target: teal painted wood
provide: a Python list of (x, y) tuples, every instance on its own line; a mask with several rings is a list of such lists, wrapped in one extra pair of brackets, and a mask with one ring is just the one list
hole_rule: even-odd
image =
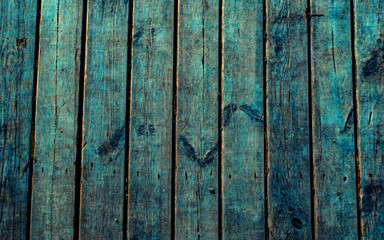
[(177, 168), (176, 239), (214, 239), (218, 238), (218, 221), (219, 217), (218, 198), (219, 191), (218, 186), (218, 87), (219, 80), (218, 75), (219, 68), (218, 64), (219, 38), (219, 0), (198, 1), (187, 0), (180, 2), (179, 15), (179, 39), (178, 84), (177, 157)]
[(312, 54), (314, 86), (314, 143), (316, 178), (316, 200), (317, 229), (318, 239), (331, 239), (337, 237), (343, 239), (358, 239), (356, 198), (355, 156), (353, 118), (353, 89), (351, 51), (351, 36), (350, 5), (348, 1), (324, 0), (320, 1), (313, 1), (312, 13), (325, 15), (311, 18), (313, 28), (312, 41), (313, 49)]
[(268, 151), (270, 168), (269, 175), (269, 235), (271, 239), (311, 239), (311, 207), (309, 130), (308, 107), (308, 76), (307, 53), (307, 28), (305, 11), (307, 2), (303, 0), (293, 1), (269, 0), (268, 5), (267, 23), (268, 39), (268, 107), (269, 117), (268, 121), (269, 147)]
[(26, 237), (27, 222), (28, 186), (30, 159), (30, 146), (32, 115), (34, 70), (35, 40), (37, 5), (37, 0), (11, 1), (1, 1), (0, 6), (0, 47), (1, 51), (0, 60), (0, 107), (1, 111), (0, 130), (0, 167), (1, 171), (0, 190), (0, 236), (4, 239), (22, 239)]
[(125, 134), (127, 85), (128, 51), (129, 1), (110, 1), (98, 0), (89, 2), (87, 41), (87, 55), (84, 102), (83, 176), (82, 183), (81, 229), (81, 237), (85, 239), (119, 239), (123, 238), (124, 198)]
[(263, 6), (261, 1), (252, 0), (248, 1), (229, 0), (224, 2), (224, 22), (223, 26), (224, 52), (224, 92), (223, 96), (224, 106), (223, 120), (224, 130), (223, 165), (223, 208), (224, 220), (223, 233), (224, 239), (264, 239), (265, 233), (264, 225), (265, 221), (264, 204), (264, 127), (263, 104)]
[(383, 99), (384, 87), (383, 83), (384, 75), (383, 69), (384, 59), (384, 26), (383, 22), (384, 14), (384, 5), (382, 1), (355, 1), (356, 7), (356, 25), (357, 31), (356, 35), (357, 45), (356, 43), (358, 64), (357, 79), (358, 86), (359, 120), (360, 151), (361, 177), (362, 211), (363, 230), (365, 239), (384, 239), (384, 183), (383, 179), (384, 169), (384, 136), (383, 132), (384, 120), (384, 97)]
[(160, 1), (156, 0), (134, 1), (134, 15), (133, 51), (131, 100), (130, 167), (129, 196), (129, 239), (171, 239), (172, 191), (172, 139), (173, 89), (173, 41), (174, 7), (173, 0)]
[(79, 0), (62, 0), (60, 1), (43, 1), (41, 15), (39, 77), (37, 95), (36, 122), (34, 181), (32, 209), (32, 218), (31, 239), (73, 239), (74, 223), (75, 187), (76, 137), (77, 132), (78, 102), (80, 74), (80, 57), (83, 1)]

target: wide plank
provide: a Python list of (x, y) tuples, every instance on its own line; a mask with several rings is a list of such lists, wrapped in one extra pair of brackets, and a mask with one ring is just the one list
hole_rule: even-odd
[(80, 56), (83, 1), (79, 0), (67, 0), (65, 1), (43, 1), (41, 15), (39, 76), (37, 94), (35, 152), (35, 163), (34, 167), (31, 239), (72, 239), (74, 233), (75, 179), (77, 132), (78, 103), (80, 72)]
[(357, 76), (359, 116), (360, 155), (361, 179), (362, 213), (363, 231), (364, 239), (384, 239), (384, 182), (383, 178), (384, 172), (384, 95), (384, 86), (383, 82), (384, 76), (384, 18), (384, 3), (379, 0), (373, 0), (371, 1), (355, 1), (356, 13), (356, 26)]
[(268, 102), (268, 111), (269, 115), (267, 131), (269, 140), (268, 145), (269, 174), (268, 178), (269, 212), (269, 238), (274, 239), (311, 239), (311, 202), (310, 153), (308, 91), (307, 30), (306, 13), (307, 1), (303, 0), (292, 1), (278, 0), (268, 0), (267, 5), (267, 32)]
[(224, 86), (223, 100), (224, 104), (223, 117), (224, 136), (223, 159), (223, 213), (224, 217), (223, 232), (224, 239), (263, 239), (265, 235), (264, 190), (264, 132), (263, 99), (263, 5), (261, 1), (251, 0), (247, 1), (229, 0), (224, 2), (223, 36), (224, 44), (224, 69), (223, 78)]
[(125, 142), (127, 87), (129, 7), (129, 1), (123, 0), (110, 1), (97, 0), (89, 1), (88, 16), (87, 51), (84, 102), (84, 126), (83, 149), (83, 171), (81, 205), (81, 237), (85, 239), (122, 239), (124, 229), (124, 204), (125, 150)]
[(343, 239), (357, 239), (358, 233), (356, 198), (355, 155), (353, 119), (354, 112), (353, 105), (353, 89), (351, 43), (350, 2), (335, 0), (313, 1), (312, 10), (313, 15), (311, 19), (313, 33), (312, 44), (313, 48), (312, 53), (314, 90), (313, 94), (314, 110), (314, 141), (316, 186), (316, 199), (317, 231), (318, 239), (331, 239), (336, 236)]
[(218, 115), (219, 111), (218, 107), (219, 59), (219, 0), (213, 0), (199, 1), (187, 0), (180, 2), (179, 11), (179, 29), (178, 94), (177, 125), (177, 148), (176, 233), (176, 239), (217, 239), (219, 232), (219, 215), (218, 196), (219, 192), (218, 179)]
[(173, 61), (173, 46), (174, 0), (163, 1), (155, 0), (134, 1), (133, 51), (132, 64), (131, 107), (130, 152), (129, 209), (129, 239), (171, 239), (172, 193), (172, 141)]
[(0, 178), (0, 236), (4, 239), (23, 239), (26, 237), (27, 225), (27, 218), (29, 169), (32, 160), (30, 154), (33, 95), (35, 56), (35, 42), (36, 26), (37, 0), (11, 0), (0, 2), (0, 47), (1, 51), (0, 58), (0, 108), (1, 112), (0, 127)]

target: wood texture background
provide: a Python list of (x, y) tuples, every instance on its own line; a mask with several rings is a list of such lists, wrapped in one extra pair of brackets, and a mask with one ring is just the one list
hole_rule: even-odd
[(2, 239), (384, 239), (384, 183), (382, 179), (384, 151), (384, 85), (384, 4), (379, 0), (366, 1), (316, 0), (204, 0), (200, 1), (184, 0), (10, 0), (0, 2), (0, 107), (1, 111), (0, 128), (0, 234)]

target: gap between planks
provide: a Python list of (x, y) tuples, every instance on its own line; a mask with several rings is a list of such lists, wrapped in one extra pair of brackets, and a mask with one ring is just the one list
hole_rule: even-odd
[(172, 86), (173, 103), (172, 110), (173, 108), (172, 117), (172, 171), (171, 175), (172, 180), (171, 185), (171, 231), (171, 239), (174, 240), (176, 239), (176, 202), (177, 198), (176, 194), (177, 184), (177, 124), (178, 102), (178, 48), (179, 48), (178, 44), (178, 40), (179, 36), (178, 35), (179, 25), (178, 21), (179, 15), (179, 0), (174, 0), (174, 22), (173, 51), (173, 88)]
[(29, 174), (28, 194), (27, 199), (28, 203), (27, 204), (27, 216), (26, 237), (27, 240), (31, 239), (32, 206), (33, 194), (33, 185), (34, 165), (35, 157), (36, 123), (37, 96), (38, 82), (39, 69), (40, 49), (40, 38), (41, 18), (42, 4), (42, 0), (37, 0), (37, 10), (36, 21), (35, 44), (34, 70), (33, 81), (33, 86), (32, 113), (31, 134), (30, 141)]
[(223, 195), (223, 178), (222, 174), (223, 170), (223, 91), (223, 53), (223, 35), (224, 5), (224, 0), (219, 0), (219, 34), (218, 45), (219, 49), (218, 58), (218, 65), (219, 69), (218, 74), (218, 131), (218, 193), (218, 208), (219, 206), (218, 213), (218, 236), (219, 240), (223, 240)]
[(314, 78), (312, 60), (312, 34), (313, 30), (312, 26), (311, 21), (312, 16), (318, 16), (312, 13), (312, 0), (307, 0), (307, 8), (306, 12), (307, 26), (307, 53), (308, 61), (307, 59), (308, 69), (308, 102), (309, 116), (308, 120), (309, 130), (309, 138), (310, 160), (310, 184), (311, 206), (311, 227), (312, 239), (317, 239), (317, 223), (316, 200), (316, 180), (315, 163), (314, 140), (314, 126), (315, 128), (314, 119)]
[(76, 157), (75, 194), (75, 205), (74, 228), (74, 239), (81, 239), (81, 233), (80, 229), (81, 225), (81, 211), (82, 189), (83, 165), (83, 136), (84, 106), (85, 84), (86, 65), (87, 51), (87, 41), (88, 19), (88, 0), (84, 0), (83, 5), (82, 27), (81, 46), (81, 58), (79, 86), (79, 95), (78, 124)]
[(125, 136), (126, 134), (125, 141), (125, 164), (124, 168), (125, 172), (124, 181), (124, 208), (123, 231), (123, 239), (128, 239), (129, 233), (129, 200), (130, 168), (130, 147), (131, 125), (131, 112), (132, 102), (131, 104), (132, 96), (131, 90), (132, 88), (132, 67), (133, 45), (134, 18), (134, 0), (130, 0), (129, 5), (129, 17), (128, 22), (129, 20), (128, 33), (128, 55), (127, 64), (128, 68), (127, 79), (127, 88), (126, 111), (126, 129)]
[(364, 234), (363, 231), (362, 209), (361, 186), (361, 180), (360, 157), (360, 148), (359, 125), (359, 121), (358, 123), (359, 115), (358, 87), (357, 78), (357, 63), (356, 40), (356, 13), (355, 2), (354, 0), (350, 0), (350, 13), (351, 35), (351, 51), (352, 59), (351, 57), (352, 65), (352, 71), (353, 91), (353, 95), (354, 125), (354, 130), (355, 160), (355, 165), (356, 187), (356, 206), (357, 210), (358, 232), (358, 238), (362, 239)]
[(263, 7), (262, 5), (263, 11), (263, 104), (264, 126), (264, 219), (265, 222), (264, 227), (265, 240), (269, 240), (269, 180), (269, 158), (268, 160), (269, 152), (268, 145), (269, 141), (268, 124), (269, 117), (268, 106), (268, 44), (268, 17), (267, 19), (268, 13), (268, 0), (263, 0)]

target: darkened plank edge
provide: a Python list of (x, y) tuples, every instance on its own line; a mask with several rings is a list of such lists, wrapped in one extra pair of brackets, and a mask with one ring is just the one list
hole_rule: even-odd
[(350, 0), (350, 7), (351, 39), (351, 52), (352, 70), (353, 92), (353, 98), (354, 120), (354, 133), (355, 139), (354, 137), (355, 151), (355, 164), (356, 186), (356, 204), (357, 210), (358, 232), (358, 238), (362, 240), (363, 234), (362, 209), (361, 186), (361, 180), (360, 157), (360, 144), (358, 115), (359, 113), (358, 86), (357, 81), (357, 62), (356, 39), (356, 15), (355, 0)]
[(178, 37), (179, 29), (179, 0), (174, 0), (174, 20), (173, 24), (174, 29), (173, 42), (173, 74), (172, 76), (173, 80), (172, 87), (173, 103), (172, 110), (173, 108), (172, 117), (172, 153), (171, 192), (171, 239), (174, 240), (176, 239), (176, 204), (177, 198), (176, 194), (177, 186), (177, 124), (178, 102), (178, 61), (179, 47), (178, 43), (179, 35)]
[(268, 41), (269, 43), (268, 34), (268, 23), (267, 19), (268, 13), (268, 0), (263, 0), (262, 6), (263, 10), (263, 104), (264, 126), (264, 219), (264, 227), (265, 239), (269, 240), (269, 188), (268, 190), (269, 184), (269, 158), (268, 160), (269, 152), (268, 145), (269, 141), (268, 126), (269, 119), (268, 102)]
[(33, 179), (34, 167), (35, 155), (36, 125), (36, 120), (37, 98), (38, 78), (39, 70), (40, 48), (40, 38), (41, 18), (42, 4), (42, 0), (37, 0), (36, 28), (35, 35), (35, 41), (34, 64), (33, 84), (32, 105), (32, 115), (30, 143), (29, 174), (28, 184), (27, 205), (27, 215), (26, 238), (28, 240), (31, 238), (31, 233), (32, 211), (33, 189)]
[(223, 170), (223, 129), (224, 131), (223, 122), (223, 91), (224, 93), (223, 84), (224, 86), (223, 79), (223, 70), (224, 66), (223, 57), (224, 52), (223, 45), (223, 29), (224, 7), (224, 0), (219, 0), (219, 30), (218, 45), (219, 49), (218, 54), (218, 209), (218, 236), (219, 240), (223, 240), (223, 221), (224, 223), (223, 214), (223, 182), (223, 178), (222, 174)]
[(313, 16), (317, 16), (317, 14), (312, 12), (312, 0), (307, 0), (306, 18), (307, 20), (307, 53), (308, 61), (307, 59), (308, 69), (308, 102), (309, 116), (308, 120), (309, 130), (309, 139), (310, 161), (310, 177), (311, 199), (311, 223), (312, 239), (317, 239), (317, 223), (316, 198), (316, 180), (315, 163), (314, 140), (314, 130), (315, 126), (314, 121), (314, 79), (312, 59), (312, 51), (313, 53), (312, 44), (312, 36), (313, 30), (311, 20)]
[(84, 0), (83, 3), (82, 29), (81, 42), (80, 77), (79, 82), (79, 93), (78, 100), (79, 98), (78, 109), (78, 117), (77, 138), (76, 155), (75, 192), (75, 202), (74, 231), (74, 239), (80, 239), (81, 213), (81, 205), (82, 187), (83, 165), (83, 136), (84, 132), (83, 128), (84, 114), (84, 110), (85, 80), (87, 49), (88, 11), (89, 0)]
[(128, 33), (128, 51), (127, 68), (128, 66), (127, 75), (127, 88), (126, 111), (126, 126), (125, 133), (126, 137), (125, 146), (125, 164), (124, 169), (125, 173), (124, 180), (124, 207), (123, 230), (123, 239), (128, 239), (129, 223), (129, 195), (130, 173), (130, 147), (131, 125), (131, 120), (132, 98), (132, 73), (133, 51), (133, 41), (134, 19), (134, 0), (130, 0), (129, 5), (129, 20)]

